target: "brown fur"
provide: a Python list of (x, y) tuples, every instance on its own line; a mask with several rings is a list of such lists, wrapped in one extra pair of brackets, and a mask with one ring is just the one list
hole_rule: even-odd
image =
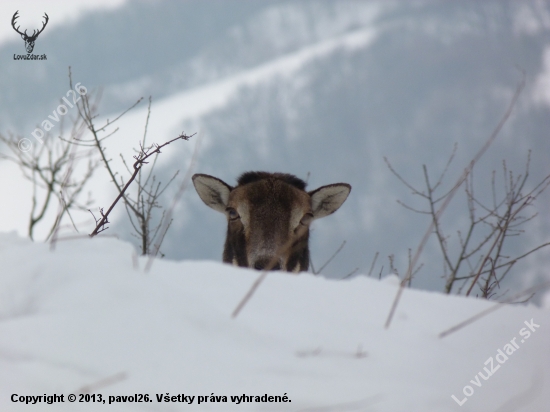
[(228, 221), (227, 233), (222, 261), (240, 266), (261, 269), (269, 268), (296, 272), (308, 270), (309, 265), (309, 224), (316, 218), (323, 217), (336, 211), (346, 199), (351, 187), (343, 183), (325, 186), (309, 193), (305, 191), (306, 182), (290, 174), (259, 172), (247, 172), (239, 176), (237, 187), (232, 187), (212, 176), (199, 174), (193, 176), (194, 185), (202, 200), (210, 207), (226, 214)]

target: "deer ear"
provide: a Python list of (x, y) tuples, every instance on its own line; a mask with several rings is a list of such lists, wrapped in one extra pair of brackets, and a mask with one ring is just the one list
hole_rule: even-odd
[(192, 178), (195, 189), (204, 203), (213, 209), (222, 213), (225, 213), (230, 193), (233, 188), (221, 180), (212, 176), (204, 174), (195, 174)]
[(340, 208), (347, 198), (351, 190), (351, 185), (344, 183), (337, 183), (323, 186), (313, 191), (309, 192), (311, 199), (312, 212), (315, 219), (321, 218), (331, 214)]

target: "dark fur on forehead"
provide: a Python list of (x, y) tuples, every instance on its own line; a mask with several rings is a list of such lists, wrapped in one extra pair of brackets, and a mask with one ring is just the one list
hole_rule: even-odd
[(306, 184), (303, 180), (295, 176), (290, 174), (278, 173), (273, 173), (258, 171), (256, 172), (250, 171), (242, 174), (237, 180), (239, 186), (258, 181), (265, 179), (276, 179), (280, 180), (297, 188), (301, 190), (305, 190)]

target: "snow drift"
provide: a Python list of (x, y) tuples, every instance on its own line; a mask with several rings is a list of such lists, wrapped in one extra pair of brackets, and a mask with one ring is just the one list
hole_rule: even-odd
[[(137, 257), (131, 245), (109, 237), (58, 242), (53, 251), (48, 244), (33, 243), (14, 234), (0, 234), (0, 411), (176, 411), (457, 411), (544, 411), (550, 401), (550, 328), (548, 310), (527, 306), (507, 306), (440, 340), (437, 334), (493, 304), (484, 300), (406, 289), (390, 329), (384, 330), (384, 323), (399, 281), (392, 275), (380, 281), (362, 275), (349, 280), (332, 280), (308, 274), (271, 273), (235, 320), (229, 315), (260, 273), (213, 262), (199, 261), (155, 261), (149, 274), (142, 271), (146, 260)], [(64, 395), (63, 402), (50, 404), (43, 402), (51, 395)], [(25, 404), (26, 395), (37, 401), (33, 404)], [(67, 401), (70, 394), (78, 396), (75, 403)], [(268, 401), (286, 397), (287, 402)]]

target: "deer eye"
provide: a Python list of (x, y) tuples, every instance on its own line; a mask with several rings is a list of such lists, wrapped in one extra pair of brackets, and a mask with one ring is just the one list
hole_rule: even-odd
[(234, 208), (228, 207), (226, 210), (228, 216), (231, 221), (237, 220), (240, 216), (236, 210)]
[(302, 218), (300, 221), (300, 224), (304, 226), (306, 226), (310, 224), (313, 219), (313, 214), (311, 213), (306, 213)]

